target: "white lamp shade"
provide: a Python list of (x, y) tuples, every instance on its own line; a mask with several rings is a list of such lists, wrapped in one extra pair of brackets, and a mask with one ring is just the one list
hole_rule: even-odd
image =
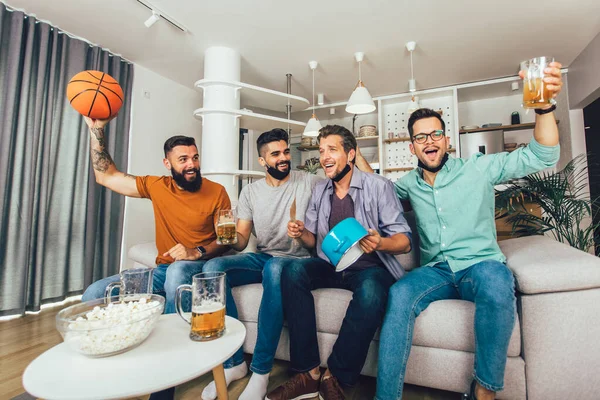
[(317, 137), (322, 126), (321, 124), (314, 114), (312, 116), (307, 123), (304, 130), (303, 135), (309, 137)]
[(366, 87), (359, 80), (359, 84), (353, 92), (346, 106), (345, 111), (352, 114), (365, 114), (374, 111), (376, 107), (372, 98)]

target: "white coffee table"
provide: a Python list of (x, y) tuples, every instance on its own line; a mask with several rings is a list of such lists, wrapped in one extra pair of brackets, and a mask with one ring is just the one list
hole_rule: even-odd
[(235, 353), (243, 344), (246, 333), (244, 325), (234, 318), (226, 317), (226, 332), (221, 338), (207, 342), (196, 342), (189, 339), (190, 326), (181, 320), (177, 314), (161, 315), (155, 328), (147, 339), (139, 346), (125, 353), (104, 358), (90, 358), (75, 352), (62, 343), (48, 350), (34, 360), (26, 369), (23, 376), (23, 385), (27, 392), (35, 396), (45, 399), (75, 400), (116, 399), (139, 396), (166, 389), (191, 380), (212, 370), (215, 378), (220, 399), (227, 399), (227, 394), (222, 363)]

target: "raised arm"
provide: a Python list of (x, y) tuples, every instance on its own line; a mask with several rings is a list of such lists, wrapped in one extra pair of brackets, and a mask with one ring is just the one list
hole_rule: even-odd
[(374, 172), (371, 166), (370, 165), (363, 156), (361, 152), (359, 147), (357, 147), (356, 152), (356, 156), (355, 163), (357, 168), (363, 172), (372, 173)]
[(137, 189), (135, 176), (121, 172), (117, 169), (112, 158), (106, 149), (106, 145), (104, 135), (104, 128), (110, 120), (94, 120), (84, 116), (85, 121), (89, 128), (91, 137), (90, 142), (91, 161), (94, 171), (96, 182), (118, 193), (132, 197), (142, 197)]

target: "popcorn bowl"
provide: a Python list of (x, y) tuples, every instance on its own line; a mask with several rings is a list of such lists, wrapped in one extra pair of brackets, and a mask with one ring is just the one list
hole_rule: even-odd
[(56, 326), (64, 341), (72, 350), (90, 357), (105, 357), (125, 352), (142, 343), (150, 334), (163, 311), (165, 301), (164, 297), (152, 294), (143, 294), (128, 296), (114, 296), (107, 299), (103, 298), (85, 302), (68, 307), (60, 311), (56, 317)]

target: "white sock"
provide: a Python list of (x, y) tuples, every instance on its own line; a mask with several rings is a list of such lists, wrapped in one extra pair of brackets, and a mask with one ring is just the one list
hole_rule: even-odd
[(266, 396), (270, 373), (264, 374), (253, 373), (250, 379), (248, 384), (240, 396), (238, 400), (263, 400)]
[[(243, 363), (234, 367), (224, 370), (224, 373), (227, 387), (232, 382), (239, 379), (243, 378), (247, 375), (248, 371), (246, 362)], [(216, 383), (213, 381), (207, 385), (203, 391), (201, 396), (202, 400), (215, 400), (217, 397)]]

